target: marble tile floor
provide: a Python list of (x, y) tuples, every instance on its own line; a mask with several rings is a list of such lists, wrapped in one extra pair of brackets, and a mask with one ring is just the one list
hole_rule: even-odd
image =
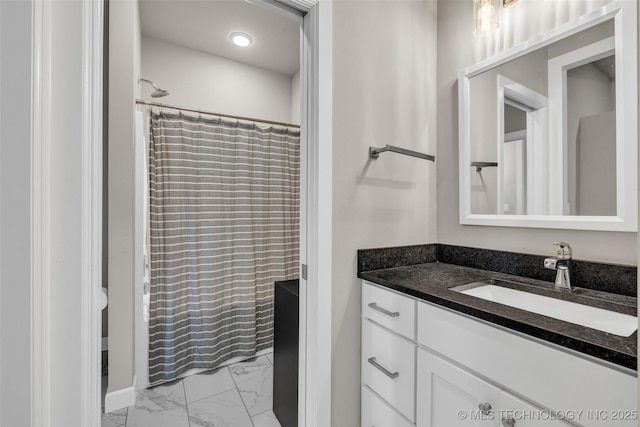
[(256, 358), (192, 376), (146, 390), (138, 391), (135, 405), (112, 413), (102, 415), (102, 427), (281, 427), (272, 410), (273, 369), (271, 353)]

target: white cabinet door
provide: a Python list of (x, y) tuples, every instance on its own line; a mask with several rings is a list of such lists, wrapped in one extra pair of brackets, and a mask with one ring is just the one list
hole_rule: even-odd
[(369, 387), (393, 406), (401, 413), (411, 421), (415, 421), (415, 360), (416, 348), (415, 344), (365, 319), (362, 329), (362, 382)]
[(466, 371), (446, 361), (423, 349), (419, 349), (417, 367), (417, 427), (500, 427), (499, 421), (496, 412), (500, 404), (500, 389), (486, 382)]
[(361, 427), (412, 427), (413, 425), (385, 402), (371, 391), (368, 387), (364, 386), (362, 389), (362, 406)]
[(556, 418), (561, 417), (568, 417), (579, 423), (582, 417), (587, 417), (586, 413), (578, 411), (571, 411), (559, 412), (554, 414), (550, 411), (541, 409), (502, 390), (500, 398), (500, 410), (498, 414), (503, 427), (569, 427), (571, 424)]

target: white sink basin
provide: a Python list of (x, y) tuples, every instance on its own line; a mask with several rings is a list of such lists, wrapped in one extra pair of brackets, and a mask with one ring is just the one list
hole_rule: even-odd
[(603, 309), (517, 290), (490, 284), (486, 284), (468, 289), (457, 291), (462, 293), (546, 316), (624, 337), (632, 335), (638, 328), (637, 317)]

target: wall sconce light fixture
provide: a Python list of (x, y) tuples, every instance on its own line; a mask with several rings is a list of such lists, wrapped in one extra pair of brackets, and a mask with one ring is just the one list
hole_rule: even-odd
[(473, 0), (474, 4), (474, 26), (473, 35), (477, 37), (482, 37), (494, 32), (498, 29), (500, 24), (499, 19), (500, 6), (499, 1), (501, 0)]

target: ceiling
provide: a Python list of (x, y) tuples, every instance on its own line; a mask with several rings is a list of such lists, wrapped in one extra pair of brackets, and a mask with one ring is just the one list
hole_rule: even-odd
[[(174, 44), (291, 76), (299, 70), (299, 52), (300, 24), (288, 18), (241, 0), (139, 0), (140, 8), (142, 35), (156, 38)], [(229, 34), (236, 31), (249, 33), (255, 42), (247, 48), (236, 47), (229, 39)]]

